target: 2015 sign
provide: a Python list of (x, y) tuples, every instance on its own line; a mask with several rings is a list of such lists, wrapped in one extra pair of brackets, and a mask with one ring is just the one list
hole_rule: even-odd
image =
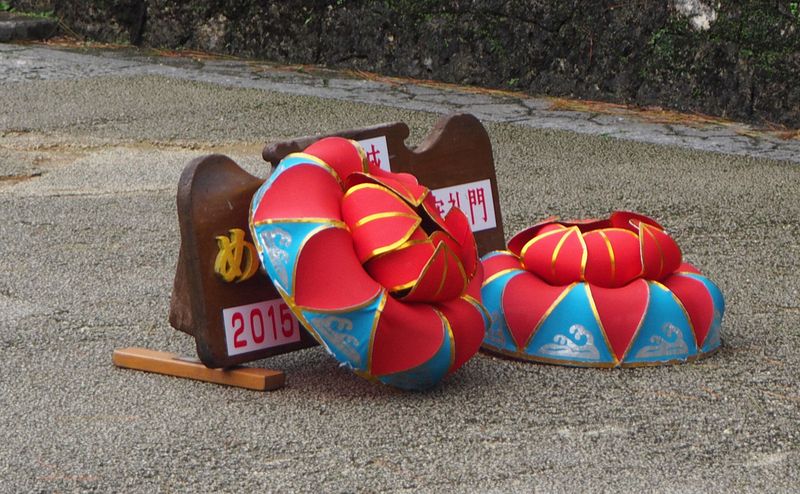
[(282, 299), (276, 299), (242, 306), (223, 309), (223, 316), (228, 354), (231, 356), (300, 341), (300, 335), (299, 322)]

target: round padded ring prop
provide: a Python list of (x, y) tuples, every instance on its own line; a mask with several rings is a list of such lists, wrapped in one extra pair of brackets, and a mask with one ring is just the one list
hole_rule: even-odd
[(725, 302), (718, 287), (691, 265), (683, 262), (680, 248), (658, 223), (644, 216), (628, 212), (614, 212), (609, 219), (573, 222), (547, 221), (520, 232), (508, 242), (508, 251), (493, 251), (482, 258), (485, 276), (482, 289), (483, 302), (493, 321), (484, 339), (484, 349), (524, 360), (567, 365), (604, 367), (653, 365), (691, 360), (715, 351), (720, 345), (720, 328)]
[(261, 262), (273, 283), (298, 319), (339, 362), (363, 377), (406, 389), (423, 389), (432, 386), (465, 363), (479, 348), (489, 320), (480, 302), (481, 265), (469, 223), (462, 212), (453, 208), (444, 219), (437, 211), (432, 194), (411, 175), (390, 173), (370, 166), (363, 149), (355, 142), (340, 138), (324, 138), (300, 153), (288, 155), (254, 196), (249, 220)]

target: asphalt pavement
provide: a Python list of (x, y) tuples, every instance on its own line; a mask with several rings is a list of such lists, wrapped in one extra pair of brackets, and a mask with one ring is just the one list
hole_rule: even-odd
[[(569, 112), (555, 100), (316, 70), (290, 70), (261, 62), (201, 57), (164, 57), (146, 52), (0, 44), (0, 433), (0, 492), (641, 492), (800, 492), (800, 204), (800, 142), (733, 122), (666, 119), (608, 107)], [(400, 120), (411, 126), (413, 142), (420, 142), (442, 113), (470, 111), (484, 122), (492, 141), (506, 235), (554, 214), (566, 218), (603, 216), (616, 209), (637, 210), (665, 224), (690, 260), (721, 287), (727, 301), (720, 352), (688, 365), (620, 370), (577, 369), (516, 362), (480, 354), (431, 392), (409, 393), (365, 381), (343, 369), (319, 347), (252, 363), (287, 372), (286, 388), (263, 393), (115, 368), (110, 361), (114, 348), (136, 346), (193, 355), (194, 340), (170, 328), (167, 319), (179, 239), (174, 199), (181, 170), (193, 157), (223, 152), (260, 177), (270, 172), (259, 151), (267, 141)]]

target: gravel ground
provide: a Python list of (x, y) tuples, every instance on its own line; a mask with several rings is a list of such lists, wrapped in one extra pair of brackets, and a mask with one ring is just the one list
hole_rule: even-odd
[[(636, 209), (668, 226), (689, 259), (720, 286), (727, 298), (722, 351), (693, 365), (622, 370), (573, 369), (508, 361), (480, 354), (437, 388), (425, 393), (405, 393), (358, 379), (317, 347), (255, 363), (287, 372), (287, 386), (277, 392), (261, 393), (115, 368), (110, 361), (113, 348), (138, 346), (193, 355), (195, 342), (167, 325), (168, 304), (179, 242), (174, 200), (179, 175), (185, 163), (202, 154), (221, 151), (262, 177), (269, 169), (259, 156), (264, 141), (399, 120), (409, 123), (413, 142), (420, 142), (439, 114), (173, 78), (164, 75), (100, 73), (71, 78), (0, 82), (0, 283), (0, 492), (243, 492), (260, 491), (373, 492), (509, 492), (612, 491), (697, 492), (711, 491), (800, 492), (800, 351), (800, 204), (800, 164), (504, 123), (486, 123), (493, 143), (506, 235), (553, 214), (568, 218), (604, 215), (615, 209)], [(5, 56), (0, 67), (12, 72), (15, 56)]]

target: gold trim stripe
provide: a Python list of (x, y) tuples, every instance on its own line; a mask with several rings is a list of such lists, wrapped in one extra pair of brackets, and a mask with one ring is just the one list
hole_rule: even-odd
[(296, 290), (297, 278), (296, 272), (299, 265), (300, 258), (305, 247), (312, 238), (321, 232), (332, 228), (330, 225), (320, 225), (320, 226), (311, 230), (306, 236), (298, 247), (296, 251), (297, 254), (293, 264), (292, 271), (291, 288), (291, 292), (294, 298), (297, 292)]
[(415, 286), (419, 280), (419, 277), (413, 279), (413, 280), (401, 285), (397, 285), (387, 289), (392, 293), (400, 292), (405, 290), (409, 290)]
[(368, 347), (367, 368), (367, 372), (372, 378), (372, 362), (373, 358), (374, 342), (380, 318), (385, 308), (387, 302), (390, 295), (383, 290), (381, 294), (382, 298), (374, 314), (373, 324), (371, 329)]
[(439, 318), (443, 325), (444, 337), (445, 338), (449, 339), (450, 345), (450, 357), (448, 366), (447, 373), (449, 373), (452, 367), (455, 360), (455, 340), (450, 323), (446, 316), (441, 311), (437, 309), (432, 307), (432, 308)]
[(480, 349), (487, 353), (494, 354), (523, 361), (565, 366), (595, 368), (614, 368), (617, 366), (613, 363), (601, 362), (594, 362), (580, 361), (561, 359), (555, 359), (528, 354), (523, 351), (513, 352), (488, 345), (484, 343)]
[(284, 160), (291, 158), (304, 159), (309, 161), (307, 162), (299, 162), (290, 166), (299, 166), (303, 164), (308, 164), (320, 167), (326, 171), (336, 180), (340, 187), (343, 187), (343, 182), (336, 170), (323, 160), (316, 156), (302, 152), (295, 153), (292, 153), (286, 156), (281, 162), (282, 164)]
[[(430, 193), (430, 191), (427, 187), (421, 186), (424, 190), (424, 192), (421, 197), (417, 198), (404, 182), (396, 179), (396, 184), (406, 192), (411, 199), (410, 201), (415, 207), (419, 207)], [(379, 183), (381, 178), (378, 178)], [(390, 186), (386, 186), (387, 188)]]
[(516, 345), (519, 351), (524, 351), (537, 333), (543, 323), (551, 314), (555, 309), (579, 282), (574, 282), (564, 288), (563, 290), (549, 307), (543, 314), (528, 337), (523, 346)]
[(585, 281), (585, 274), (588, 261), (588, 248), (585, 241), (584, 235), (578, 230), (577, 236), (582, 249), (581, 261), (580, 272), (580, 279)]
[(376, 283), (378, 287), (377, 291), (365, 301), (356, 305), (342, 308), (330, 309), (323, 309), (298, 305), (293, 305), (299, 309), (322, 314), (343, 314), (363, 309), (373, 303), (382, 293), (386, 293), (386, 289), (382, 286)]
[(274, 218), (256, 221), (251, 224), (256, 227), (266, 225), (276, 224), (295, 223), (299, 224), (308, 223), (317, 223), (323, 225), (327, 225), (346, 230), (349, 229), (344, 221), (327, 218), (315, 218), (303, 217), (301, 218)]
[(521, 273), (526, 271), (520, 268), (509, 268), (495, 273), (489, 277), (484, 279), (481, 286), (484, 287), (499, 278), (509, 273), (513, 272), (517, 272)]
[(407, 240), (402, 244), (395, 249), (389, 252), (382, 253), (369, 258), (367, 262), (375, 260), (380, 258), (391, 253), (399, 252), (406, 249), (413, 247), (417, 245), (425, 244), (434, 245), (430, 238), (424, 238), (426, 239), (411, 240)]
[(645, 308), (636, 329), (633, 334), (620, 360), (624, 362), (628, 355), (634, 343), (637, 339), (645, 321), (647, 317), (650, 307), (650, 282), (647, 280), (642, 280), (646, 286), (646, 301)]
[(393, 212), (382, 212), (368, 215), (358, 220), (352, 228), (358, 228), (363, 226), (368, 223), (379, 220), (389, 218), (407, 218), (416, 220), (419, 219), (419, 216), (413, 213)]
[(395, 251), (407, 243), (416, 230), (418, 229), (422, 222), (421, 218), (417, 217), (412, 227), (398, 240), (392, 243), (375, 249), (370, 252), (364, 260), (363, 262), (366, 262), (378, 256)]
[(416, 280), (415, 285), (407, 295), (406, 297), (412, 296), (416, 291), (419, 286), (419, 281), (423, 279), (427, 275), (428, 271), (432, 268), (434, 261), (439, 254), (441, 249), (446, 244), (441, 243), (437, 246), (436, 246), (433, 253), (427, 261)]
[[(650, 230), (650, 226), (642, 222), (642, 227), (644, 232), (651, 238), (656, 246), (658, 252), (659, 258), (659, 269), (657, 278), (661, 278), (663, 274), (664, 262), (664, 255), (660, 244), (654, 234)], [(644, 266), (644, 240), (642, 237), (641, 243), (642, 255), (643, 267), (643, 271), (647, 269)]]
[(438, 297), (442, 292), (446, 282), (449, 269), (448, 264), (448, 250), (446, 244), (443, 243), (439, 246), (444, 246), (442, 250), (442, 256), (443, 268), (437, 289), (433, 295), (434, 299)]
[(489, 323), (490, 327), (493, 321), (493, 320), (489, 312), (483, 304), (483, 303), (468, 294), (463, 294), (460, 298), (471, 304), (474, 307), (482, 314)]
[(695, 355), (688, 356), (685, 360), (679, 359), (674, 359), (666, 361), (638, 362), (629, 363), (623, 362), (615, 366), (607, 363), (597, 363), (578, 361), (572, 361), (552, 359), (532, 356), (523, 352), (513, 352), (483, 344), (481, 348), (483, 352), (522, 361), (548, 364), (590, 368), (629, 368), (652, 367), (663, 365), (677, 365), (694, 362), (698, 360), (712, 355), (719, 351), (720, 347), (714, 349), (707, 352), (699, 352)]
[[(527, 252), (533, 245), (539, 241), (544, 239), (552, 235), (559, 234), (565, 234), (564, 230), (568, 229), (566, 227), (559, 230), (555, 230), (539, 235), (535, 236), (529, 240), (525, 243), (520, 251), (519, 259), (523, 261)], [(517, 256), (513, 251), (509, 251), (512, 255)]]
[(571, 227), (562, 237), (557, 244), (553, 252), (551, 260), (551, 274), (554, 278), (556, 275), (556, 266), (557, 258), (563, 245), (567, 239), (574, 231)]
[(594, 299), (591, 290), (589, 283), (584, 283), (585, 291), (594, 317), (601, 332), (607, 350), (617, 366), (619, 362), (608, 339), (606, 331), (603, 325)]
[(613, 246), (605, 231), (601, 230), (598, 230), (598, 234), (600, 235), (604, 242), (608, 251), (609, 259), (611, 266), (611, 283), (613, 284), (616, 279), (616, 261)]
[[(403, 197), (393, 190), (379, 183), (367, 182), (363, 183), (360, 183), (349, 188), (345, 192), (343, 198), (347, 198), (362, 190), (367, 189), (377, 190), (384, 193), (387, 193), (395, 198), (408, 208), (408, 201)], [(408, 210), (412, 210), (410, 206)]]
[(491, 251), (483, 256), (481, 260), (484, 262), (492, 258), (502, 255), (507, 255), (515, 257), (519, 260), (519, 256), (511, 251), (506, 249), (502, 249), (496, 250)]
[(694, 338), (696, 348), (700, 347), (695, 329), (692, 321), (689, 315), (687, 310), (681, 301), (675, 293), (670, 290), (667, 286), (657, 281), (652, 282), (659, 288), (667, 292), (673, 299), (677, 304), (682, 311), (685, 317), (688, 324), (690, 330)]
[(352, 139), (346, 139), (351, 143), (358, 153), (361, 160), (361, 167), (363, 173), (369, 173), (369, 162), (367, 154), (365, 149), (356, 141)]

